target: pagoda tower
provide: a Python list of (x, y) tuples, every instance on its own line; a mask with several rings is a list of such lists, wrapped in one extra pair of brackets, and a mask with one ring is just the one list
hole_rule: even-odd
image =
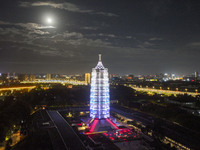
[(93, 118), (102, 119), (109, 118), (110, 116), (110, 101), (109, 86), (108, 69), (104, 67), (102, 62), (101, 59), (101, 54), (99, 54), (99, 60), (96, 67), (92, 69), (91, 77), (91, 81), (90, 98), (90, 117)]

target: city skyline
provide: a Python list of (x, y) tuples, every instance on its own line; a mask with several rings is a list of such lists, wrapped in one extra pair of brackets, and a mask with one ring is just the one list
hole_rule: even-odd
[(171, 0), (157, 1), (153, 0), (131, 1), (122, 2), (112, 0), (108, 2), (104, 0), (99, 2), (88, 0), (84, 2), (80, 0), (72, 1), (32, 1), (19, 0), (13, 1), (9, 0), (1, 3), (0, 10), (0, 72), (43, 73), (51, 73), (70, 74), (90, 72), (90, 68), (93, 68), (99, 53), (102, 53), (104, 64), (110, 69), (109, 73), (124, 74), (146, 74), (163, 73), (190, 74), (199, 70), (200, 63), (198, 57), (200, 54), (199, 50), (200, 46), (199, 36), (200, 30), (199, 10), (200, 2), (183, 0), (182, 2)]

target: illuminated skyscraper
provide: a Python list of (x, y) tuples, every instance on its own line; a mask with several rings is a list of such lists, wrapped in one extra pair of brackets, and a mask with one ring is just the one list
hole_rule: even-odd
[(91, 77), (90, 73), (85, 73), (85, 82), (88, 84), (92, 83), (91, 82)]
[(29, 77), (29, 81), (35, 81), (36, 77), (35, 75), (30, 75)]
[(195, 80), (199, 79), (198, 78), (198, 72), (196, 70), (194, 76), (195, 74)]
[(90, 117), (95, 118), (101, 119), (110, 117), (110, 103), (109, 86), (108, 69), (103, 66), (101, 59), (101, 54), (99, 54), (99, 59), (98, 63), (96, 67), (92, 69), (91, 80), (90, 99)]
[(46, 74), (46, 80), (51, 80), (51, 74)]

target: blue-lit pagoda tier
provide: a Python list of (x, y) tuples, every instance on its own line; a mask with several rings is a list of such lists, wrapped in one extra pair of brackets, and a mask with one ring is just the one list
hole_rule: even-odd
[(91, 83), (90, 96), (90, 117), (99, 119), (106, 118), (110, 117), (110, 103), (109, 86), (108, 69), (103, 66), (101, 59), (101, 54), (99, 54), (99, 61), (96, 67), (92, 69)]

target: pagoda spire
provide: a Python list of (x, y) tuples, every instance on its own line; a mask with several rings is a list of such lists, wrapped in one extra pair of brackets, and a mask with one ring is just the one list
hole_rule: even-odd
[(99, 61), (101, 61), (101, 54), (99, 54)]

